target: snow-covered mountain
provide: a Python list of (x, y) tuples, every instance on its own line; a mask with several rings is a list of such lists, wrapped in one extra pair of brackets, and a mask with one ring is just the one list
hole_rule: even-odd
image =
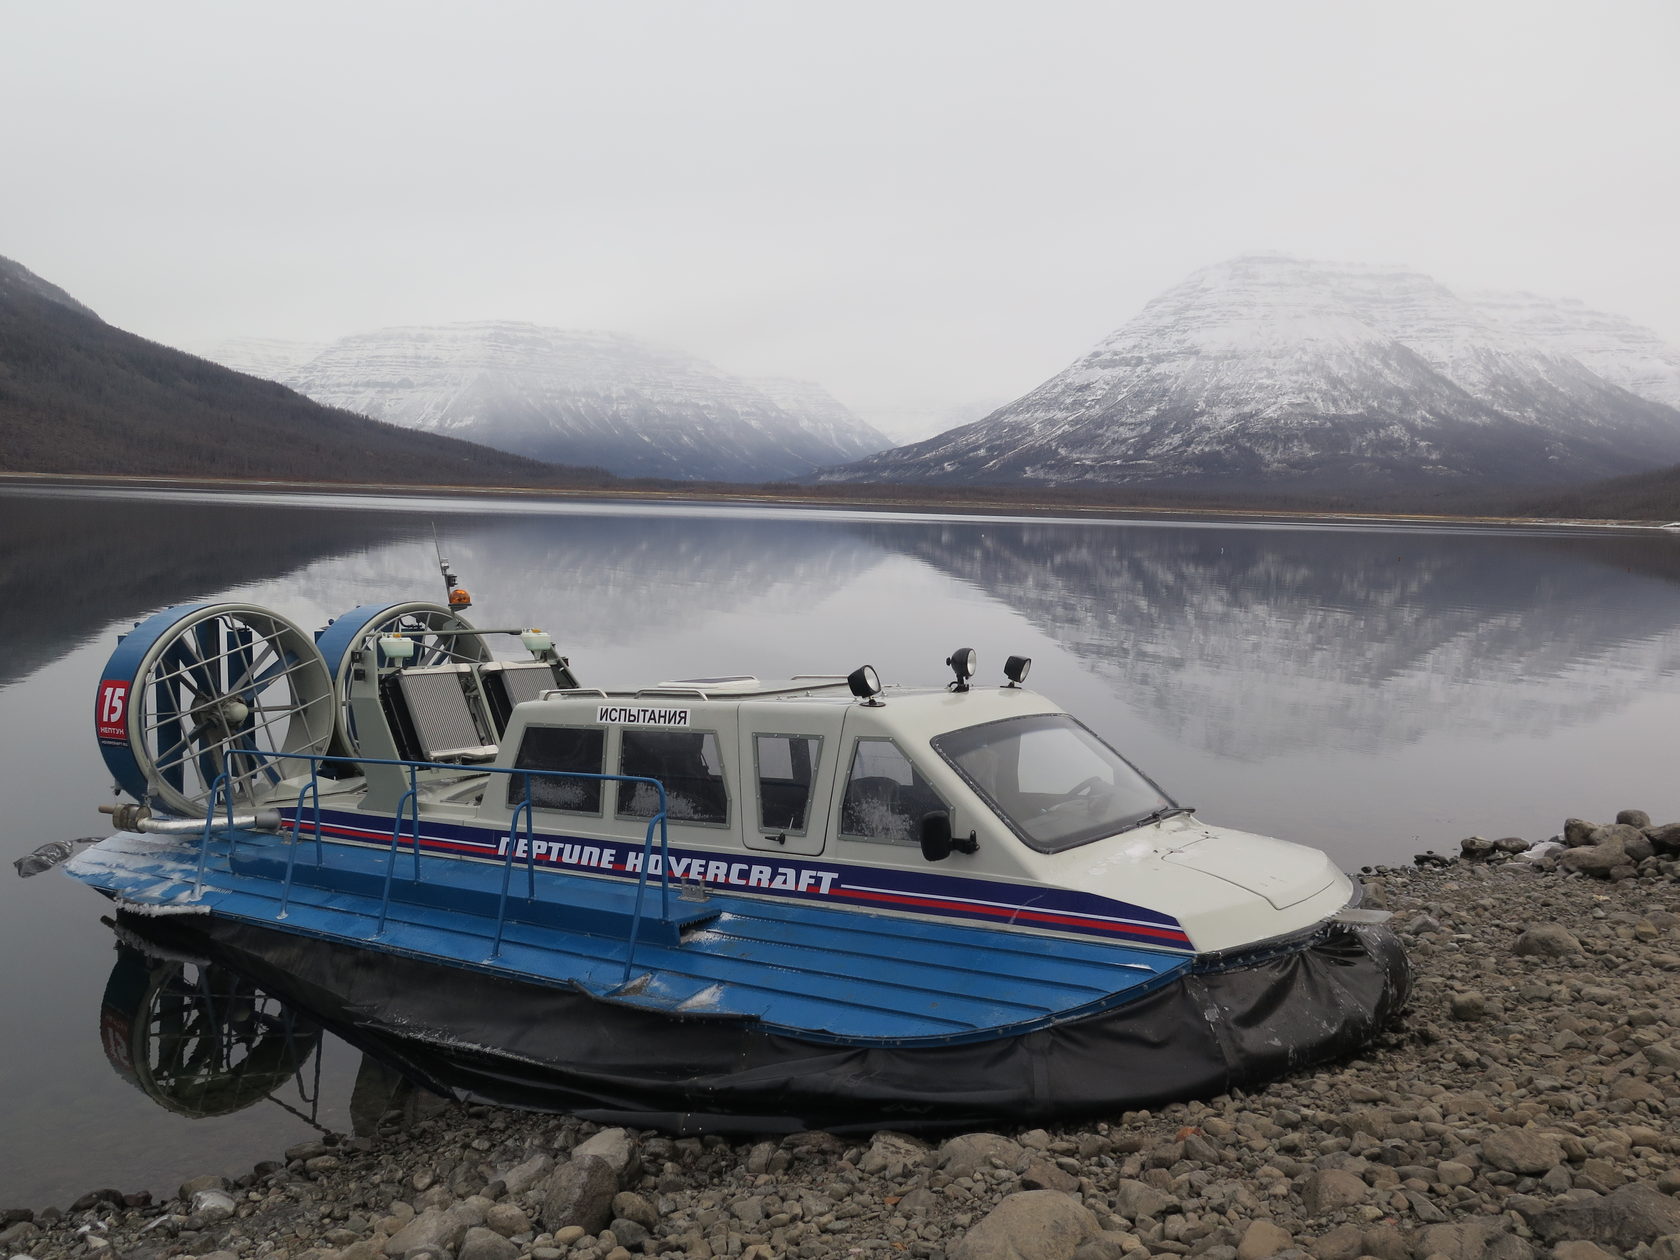
[(1551, 351), (1572, 356), (1606, 380), (1644, 398), (1680, 409), (1680, 349), (1664, 342), (1658, 334), (1619, 315), (1596, 311), (1575, 300), (1555, 300), (1524, 292), (1480, 292), (1467, 295), (1479, 310)]
[(312, 399), (402, 426), (460, 437), (514, 453), (567, 464), (602, 467), (619, 475), (753, 482), (791, 478), (886, 447), (891, 443), (815, 385), (799, 382), (754, 383), (732, 376), (697, 358), (612, 332), (569, 331), (511, 322), (479, 322), (443, 326), (387, 328), (334, 340), (300, 363), (279, 363), (286, 342), (235, 342), (224, 363), (254, 372), (272, 362), (265, 372)]
[(326, 348), (327, 342), (248, 337), (233, 337), (205, 343), (182, 346), (187, 351), (231, 369), (261, 378), (284, 382), (286, 378)]
[(893, 443), (885, 434), (859, 417), (816, 382), (788, 378), (756, 378), (749, 382), (787, 414), (797, 418), (804, 430), (814, 438), (821, 438), (841, 449), (851, 449), (856, 458), (889, 448)]
[(1535, 339), (1417, 272), (1264, 256), (1244, 257), (1201, 270), (1164, 294), (1066, 370), (983, 420), (819, 475), (824, 481), (903, 480), (966, 482), (1160, 483), (1205, 486), (1303, 484), (1357, 486), (1558, 482), (1626, 473), (1680, 460), (1680, 410), (1640, 396), (1553, 344)]

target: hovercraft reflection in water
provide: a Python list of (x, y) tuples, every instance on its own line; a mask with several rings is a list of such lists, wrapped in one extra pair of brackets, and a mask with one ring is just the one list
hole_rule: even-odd
[[(119, 1076), (169, 1111), (192, 1118), (224, 1117), (268, 1098), (312, 1124), (317, 1121), (320, 1098), (320, 1027), (234, 972), (203, 959), (155, 952), (121, 928), (116, 959), (102, 997), (99, 1028), (105, 1056)], [(295, 1093), (295, 1101), (280, 1097), (281, 1092)]]
[(115, 1073), (168, 1111), (196, 1120), (225, 1116), (267, 1101), (324, 1133), (333, 1131), (323, 1116), (323, 1061), (329, 1045), (362, 1053), (348, 1104), (351, 1133), (372, 1136), (384, 1121), (418, 1118), (451, 1094), (447, 1085), (404, 1061), (400, 1053), (359, 1036), (352, 1023), (302, 1006), (299, 994), (263, 984), (208, 954), (182, 950), (193, 938), (172, 931), (167, 919), (142, 918), (114, 927), (117, 954), (101, 1000), (99, 1028), (102, 1048)]
[[(121, 916), (161, 916), (264, 985), (306, 993), (368, 1035), (407, 1044), (470, 1095), (680, 1128), (945, 1127), (1140, 1107), (1256, 1081), (1358, 1047), (1404, 1001), (1410, 972), (1384, 916), (1352, 909), (1355, 887), (1318, 851), (1201, 822), (1071, 716), (1021, 685), (1030, 661), (1011, 657), (1002, 687), (975, 684), (973, 651), (953, 652), (944, 688), (883, 688), (871, 669), (770, 683), (748, 676), (689, 679), (615, 693), (581, 687), (543, 632), (474, 630), (454, 609), (412, 603), (358, 608), (313, 637), (271, 611), (240, 604), (183, 606), (160, 613), (121, 641), (96, 690), (96, 730), (108, 767), (136, 803), (115, 809), (121, 832), (65, 864), (71, 874), (116, 899)], [(517, 635), (530, 657), (495, 661), (483, 645), (491, 634)]]

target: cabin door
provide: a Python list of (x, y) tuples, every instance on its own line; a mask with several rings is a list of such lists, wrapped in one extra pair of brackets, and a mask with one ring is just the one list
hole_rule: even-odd
[(823, 852), (830, 809), (843, 708), (836, 706), (832, 712), (781, 702), (743, 704), (740, 722), (744, 839), (745, 847), (773, 854), (815, 855)]

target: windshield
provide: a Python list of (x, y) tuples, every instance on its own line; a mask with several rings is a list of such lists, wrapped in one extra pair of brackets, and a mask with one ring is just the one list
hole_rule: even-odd
[(1012, 718), (934, 736), (932, 745), (1029, 846), (1042, 852), (1056, 852), (1111, 835), (1178, 807), (1157, 787), (1085, 727), (1065, 714)]

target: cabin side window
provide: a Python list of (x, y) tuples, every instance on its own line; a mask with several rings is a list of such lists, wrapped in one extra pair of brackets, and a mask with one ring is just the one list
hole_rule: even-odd
[[(728, 794), (725, 784), (719, 740), (712, 731), (625, 729), (621, 737), (620, 774), (656, 779), (665, 787), (668, 818), (672, 821), (708, 824), (728, 824)], [(649, 784), (618, 784), (618, 818), (650, 818), (659, 810), (659, 795)]]
[(841, 810), (840, 832), (844, 838), (911, 845), (920, 843), (922, 816), (948, 807), (900, 749), (889, 739), (860, 738), (856, 743)]
[[(531, 727), (525, 731), (514, 765), (520, 769), (562, 771), (599, 775), (604, 771), (604, 732), (603, 728)], [(597, 779), (567, 778), (531, 775), (509, 775), (506, 801), (510, 808), (519, 806), (528, 796), (535, 808), (596, 815), (601, 814), (601, 781)]]
[(759, 823), (762, 830), (802, 835), (807, 831), (809, 808), (815, 769), (819, 761), (821, 739), (815, 736), (758, 734), (753, 738), (757, 768)]

